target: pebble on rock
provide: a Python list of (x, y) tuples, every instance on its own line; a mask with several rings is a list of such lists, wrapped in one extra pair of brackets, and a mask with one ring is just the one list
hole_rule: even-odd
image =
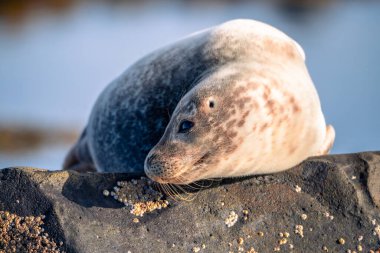
[(296, 225), (295, 228), (295, 233), (298, 234), (302, 239), (304, 237), (303, 230), (303, 226), (301, 225)]
[(235, 225), (238, 219), (238, 215), (233, 211), (232, 210), (229, 214), (229, 215), (225, 220), (225, 224), (228, 226), (226, 227), (231, 227)]
[(43, 233), (44, 229), (40, 227), (44, 224), (43, 220), (46, 216), (26, 216), (24, 217), (4, 211), (0, 211), (0, 252), (29, 252), (60, 253), (64, 252), (58, 247), (63, 245), (62, 241), (58, 244), (51, 239), (47, 233)]
[(198, 252), (202, 249), (199, 247), (193, 247), (192, 250), (192, 252)]
[(168, 207), (169, 203), (167, 200), (163, 199), (164, 197), (162, 194), (151, 187), (152, 181), (146, 177), (142, 177), (139, 180), (133, 179), (130, 181), (121, 181), (117, 182), (117, 186), (112, 189), (115, 190), (110, 192), (107, 190), (103, 190), (103, 195), (108, 196), (110, 195), (120, 202), (121, 202), (126, 206), (130, 208), (130, 212), (136, 216), (142, 216), (146, 213), (152, 212), (156, 210)]

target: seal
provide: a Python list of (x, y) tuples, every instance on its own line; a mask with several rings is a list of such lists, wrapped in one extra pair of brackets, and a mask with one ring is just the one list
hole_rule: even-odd
[(64, 169), (95, 170), (102, 172), (120, 172), (143, 174), (160, 183), (186, 184), (203, 179), (273, 173), (289, 169), (309, 157), (328, 153), (334, 143), (335, 133), (332, 126), (326, 126), (318, 95), (306, 68), (304, 51), (295, 41), (280, 31), (266, 24), (251, 20), (233, 20), (215, 27), (195, 33), (148, 55), (131, 66), (102, 92), (94, 106), (86, 128), (77, 143), (72, 149), (65, 160)]

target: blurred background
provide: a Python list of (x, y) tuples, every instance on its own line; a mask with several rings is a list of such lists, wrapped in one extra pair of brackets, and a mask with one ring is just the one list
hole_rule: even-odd
[(319, 94), (327, 122), (334, 125), (338, 136), (332, 153), (344, 153), (374, 150), (380, 150), (380, 26), (380, 1), (331, 1), (327, 0), (249, 1), (135, 1), (115, 1), (35, 0), (26, 1), (0, 1), (0, 168), (12, 166), (30, 166), (51, 169), (60, 169), (64, 157), (86, 123), (95, 100), (106, 85), (120, 74), (131, 64), (151, 51), (195, 31), (237, 18), (246, 18), (260, 20), (279, 28), (300, 43), (306, 52), (307, 64)]

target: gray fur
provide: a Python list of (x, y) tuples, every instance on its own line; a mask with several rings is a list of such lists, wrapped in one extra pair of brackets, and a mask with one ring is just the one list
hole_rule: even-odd
[[(78, 162), (85, 160), (92, 160), (98, 171), (107, 172), (121, 172), (144, 173), (144, 160), (150, 150), (161, 138), (173, 112), (180, 99), (202, 79), (209, 72), (222, 66), (236, 56), (225, 50), (222, 54), (219, 49), (210, 44), (211, 29), (199, 34), (194, 35), (152, 53), (135, 63), (105, 89), (95, 103), (84, 135), (81, 140), (82, 145), (77, 147), (77, 149), (88, 147), (91, 158), (78, 155)], [(84, 140), (88, 145), (83, 145)], [(76, 153), (86, 153), (81, 151)]]

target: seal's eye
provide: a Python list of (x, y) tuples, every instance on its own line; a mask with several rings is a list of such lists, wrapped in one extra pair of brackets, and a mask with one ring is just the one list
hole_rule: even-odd
[(209, 101), (209, 106), (210, 108), (214, 108), (215, 104), (214, 101), (210, 100), (212, 101)]
[(185, 120), (183, 121), (182, 121), (179, 127), (178, 133), (186, 133), (190, 131), (190, 130), (194, 125), (194, 123), (190, 121), (186, 120)]

